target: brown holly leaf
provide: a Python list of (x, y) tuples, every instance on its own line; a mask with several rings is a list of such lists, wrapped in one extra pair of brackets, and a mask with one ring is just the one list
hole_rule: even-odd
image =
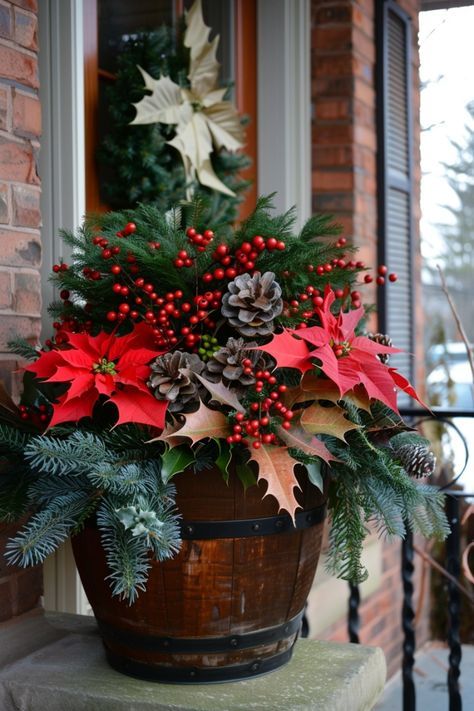
[(353, 404), (357, 407), (369, 413), (371, 412), (370, 405), (370, 400), (365, 389), (362, 385), (358, 385), (350, 391), (344, 394), (343, 399), (347, 400)]
[(193, 444), (203, 439), (211, 437), (218, 438), (225, 438), (230, 434), (230, 430), (228, 420), (224, 413), (216, 410), (212, 410), (201, 402), (199, 409), (195, 412), (184, 415), (185, 423), (176, 433), (172, 433), (167, 439), (172, 439), (186, 437), (191, 439)]
[(304, 411), (301, 417), (301, 423), (306, 431), (315, 434), (326, 434), (334, 436), (345, 442), (345, 434), (349, 431), (360, 427), (350, 421), (345, 417), (346, 411), (336, 405), (331, 407), (322, 407), (318, 405), (312, 405)]
[(294, 471), (297, 461), (290, 456), (286, 447), (279, 447), (272, 445), (267, 446), (263, 445), (258, 449), (250, 448), (251, 455), (250, 459), (258, 464), (258, 480), (264, 479), (267, 483), (267, 490), (265, 496), (270, 495), (274, 496), (277, 501), (279, 506), (279, 510), (284, 509), (291, 515), (294, 521), (294, 515), (296, 508), (300, 506), (297, 501), (294, 494), (294, 489), (299, 487)]
[(186, 441), (184, 437), (179, 436), (179, 431), (183, 424), (174, 420), (172, 423), (166, 423), (165, 427), (159, 436), (152, 439), (147, 442), (148, 443), (165, 440), (170, 447), (171, 448), (183, 443)]
[(324, 443), (319, 440), (300, 427), (292, 427), (290, 431), (281, 427), (277, 427), (277, 432), (280, 439), (286, 443), (288, 447), (293, 447), (301, 450), (307, 454), (313, 456), (318, 456), (326, 462), (335, 461), (339, 461), (337, 457), (333, 456)]
[(211, 395), (213, 400), (230, 407), (241, 413), (246, 413), (244, 408), (233, 391), (228, 388), (221, 382), (214, 383), (207, 380), (198, 374), (196, 373), (192, 373), (186, 369), (182, 371), (187, 371), (194, 377), (198, 379)]
[(339, 388), (334, 382), (328, 379), (317, 376), (312, 373), (305, 373), (301, 382), (301, 388), (306, 393), (311, 393), (312, 397), (311, 399), (325, 400), (336, 403), (341, 399)]

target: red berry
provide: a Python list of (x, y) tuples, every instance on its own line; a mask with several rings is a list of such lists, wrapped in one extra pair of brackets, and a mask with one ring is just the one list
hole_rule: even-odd
[(105, 259), (109, 259), (112, 255), (112, 254), (111, 250), (107, 248), (108, 249), (104, 249), (102, 253), (102, 257)]
[(117, 313), (114, 311), (109, 311), (106, 316), (107, 320), (111, 322), (117, 320)]
[(347, 239), (343, 237), (341, 237), (340, 239), (339, 237), (338, 244), (340, 246), (345, 246), (347, 242)]
[(253, 448), (255, 449), (259, 449), (261, 446), (261, 442), (257, 440), (255, 440), (252, 444)]
[(385, 265), (380, 265), (377, 270), (379, 275), (381, 276), (385, 276), (387, 274), (388, 270), (387, 266)]
[(248, 242), (243, 242), (240, 247), (240, 251), (244, 253), (245, 254), (249, 254), (252, 250), (252, 245)]
[(132, 319), (134, 319), (138, 318), (139, 314), (139, 312), (135, 310), (131, 310), (129, 314)]
[(285, 250), (286, 246), (286, 244), (282, 241), (278, 241), (276, 247), (277, 249), (281, 251)]
[(258, 249), (264, 248), (265, 244), (265, 239), (261, 236), (257, 235), (255, 236), (254, 236), (252, 240), (252, 244)]
[(152, 321), (154, 318), (154, 313), (151, 311), (147, 311), (145, 314), (145, 319), (149, 321)]
[(183, 260), (187, 258), (188, 256), (188, 254), (186, 250), (180, 250), (178, 253), (178, 258)]
[(186, 231), (186, 235), (190, 238), (194, 237), (197, 233), (196, 229), (193, 227), (188, 227)]
[(121, 293), (122, 285), (118, 283), (115, 283), (112, 287), (113, 292), (119, 294)]
[(53, 272), (57, 273), (61, 271), (61, 269), (60, 265), (55, 264), (52, 268)]
[(130, 305), (127, 303), (121, 303), (118, 308), (119, 312), (123, 314), (128, 314), (130, 311)]
[(126, 235), (131, 234), (135, 232), (137, 228), (135, 223), (131, 222), (127, 223), (123, 230), (123, 233)]
[(385, 278), (382, 276), (378, 276), (376, 279), (376, 283), (381, 286), (385, 284)]
[(69, 298), (70, 294), (69, 290), (65, 289), (60, 291), (60, 298), (64, 300), (70, 299)]
[(175, 259), (174, 261), (174, 265), (178, 268), (182, 268), (184, 265), (184, 261), (180, 259)]
[(112, 274), (118, 275), (121, 271), (121, 267), (118, 265), (113, 265), (110, 270)]
[(285, 420), (281, 423), (281, 427), (286, 430), (288, 430), (291, 428), (291, 424), (289, 421)]
[(270, 238), (266, 240), (266, 247), (268, 250), (272, 250), (276, 248), (278, 244), (278, 242), (274, 237), (270, 237)]
[(188, 258), (184, 260), (184, 266), (187, 267), (191, 267), (193, 263), (193, 260), (190, 258)]
[(336, 288), (335, 293), (336, 298), (343, 298), (344, 294), (344, 291), (341, 289), (337, 289)]
[(390, 273), (389, 276), (389, 281), (392, 282), (396, 282), (398, 278), (398, 275), (395, 273)]
[(368, 284), (372, 282), (373, 281), (373, 277), (371, 275), (367, 274), (364, 277), (364, 282)]
[(214, 278), (218, 280), (220, 280), (224, 278), (225, 274), (224, 270), (219, 268), (218, 267), (215, 271), (214, 269)]
[(226, 245), (222, 244), (218, 245), (215, 251), (217, 256), (223, 256), (225, 257), (228, 251), (228, 247)]
[(214, 232), (212, 230), (206, 229), (203, 234), (205, 240), (210, 241), (212, 240), (214, 236)]

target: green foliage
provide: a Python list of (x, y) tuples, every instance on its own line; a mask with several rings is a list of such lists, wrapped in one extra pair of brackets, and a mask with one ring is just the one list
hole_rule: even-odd
[(10, 352), (19, 356), (27, 360), (36, 360), (39, 355), (39, 351), (30, 344), (26, 339), (22, 338), (17, 338), (13, 340), (8, 342), (8, 348)]
[[(107, 120), (107, 131), (99, 151), (99, 163), (101, 171), (103, 197), (112, 208), (135, 208), (139, 203), (152, 204), (163, 210), (185, 198), (186, 189), (185, 174), (181, 157), (177, 151), (167, 143), (174, 135), (174, 128), (168, 124), (130, 125), (135, 115), (133, 104), (141, 100), (145, 92), (143, 78), (136, 65), (139, 65), (155, 78), (165, 75), (183, 87), (188, 86), (189, 52), (180, 42), (176, 42), (173, 31), (165, 26), (154, 32), (140, 33), (124, 41), (117, 55), (117, 68), (115, 80), (106, 88)], [(251, 162), (243, 153), (233, 154), (222, 151), (212, 156), (213, 167), (218, 177), (238, 196), (234, 198), (210, 190), (200, 185), (196, 186), (196, 195), (207, 197), (209, 201), (209, 213), (213, 215), (213, 222), (231, 224), (236, 218), (240, 196), (249, 184), (238, 175)]]
[[(308, 265), (321, 265), (332, 261), (348, 251), (348, 247), (340, 248), (329, 238), (336, 229), (326, 217), (312, 218), (302, 230), (306, 240), (303, 249), (300, 236), (294, 233), (295, 211), (291, 210), (281, 215), (274, 215), (271, 196), (259, 199), (255, 212), (234, 232), (226, 225), (209, 225), (205, 199), (197, 197), (191, 203), (183, 204), (181, 212), (176, 209), (165, 213), (153, 205), (140, 205), (136, 210), (115, 212), (89, 217), (76, 233), (64, 232), (64, 240), (74, 251), (74, 264), (51, 277), (59, 290), (67, 290), (72, 294), (66, 305), (62, 302), (54, 303), (49, 310), (55, 318), (73, 318), (81, 322), (92, 321), (96, 330), (103, 328), (111, 330), (117, 325), (106, 320), (107, 311), (116, 311), (124, 298), (111, 290), (116, 282), (127, 285), (130, 290), (129, 301), (135, 296), (143, 296), (143, 291), (134, 285), (128, 258), (132, 252), (141, 278), (155, 286), (159, 295), (178, 289), (183, 290), (183, 300), (190, 300), (196, 295), (196, 275), (212, 272), (221, 265), (213, 258), (214, 246), (224, 242), (234, 253), (243, 241), (249, 241), (256, 235), (275, 238), (285, 242), (285, 250), (264, 251), (259, 255), (257, 263), (259, 271), (273, 271), (282, 288), (284, 300), (291, 301), (309, 285), (322, 291), (327, 281), (327, 275), (308, 270)], [(211, 226), (215, 227), (216, 237), (213, 245), (200, 254), (191, 246), (184, 231), (189, 224), (201, 231)], [(359, 270), (339, 268), (331, 272), (331, 285), (336, 289), (354, 285)], [(93, 244), (93, 237), (99, 232), (108, 242), (110, 248), (119, 247), (121, 252), (112, 260), (104, 260), (101, 248)], [(196, 268), (176, 268), (174, 262), (180, 249), (186, 249), (195, 259)], [(302, 319), (297, 313), (279, 317), (279, 323), (292, 327)], [(134, 221), (137, 229), (134, 234), (124, 238), (115, 235), (130, 221)], [(136, 323), (140, 322), (151, 305), (145, 299), (144, 304), (136, 307), (139, 314)], [(96, 271), (102, 276), (99, 280), (86, 279), (83, 273), (84, 267)], [(112, 263), (121, 266), (121, 274), (118, 278), (109, 271)], [(118, 326), (119, 333), (131, 329), (128, 320)], [(201, 293), (207, 291), (209, 287), (198, 279), (198, 287)], [(212, 287), (225, 289), (227, 282), (213, 282)], [(159, 249), (150, 249), (150, 243), (159, 242)], [(178, 220), (181, 213), (183, 224)], [(301, 310), (306, 310), (302, 301)], [(87, 303), (87, 312), (82, 306)]]

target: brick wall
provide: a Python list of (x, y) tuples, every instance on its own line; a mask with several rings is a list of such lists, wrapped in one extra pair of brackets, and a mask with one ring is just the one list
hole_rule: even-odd
[[(359, 247), (361, 258), (371, 265), (377, 264), (376, 148), (375, 79), (375, 36), (374, 13), (376, 0), (312, 0), (312, 171), (313, 211), (332, 213), (342, 223), (345, 233)], [(386, 655), (390, 675), (399, 668), (402, 641), (401, 616), (402, 591), (400, 579), (400, 544), (384, 545), (383, 560), (383, 576), (380, 588), (361, 604), (361, 642), (381, 645)], [(400, 6), (411, 15), (413, 28), (413, 99), (415, 190), (414, 194), (415, 224), (419, 222), (419, 124), (418, 48), (417, 41), (419, 0), (400, 0)], [(417, 644), (422, 644), (428, 637), (428, 601), (425, 595), (419, 616)], [(319, 635), (329, 639), (347, 641), (346, 618)], [(416, 323), (421, 323), (422, 314), (418, 310), (415, 315)], [(420, 239), (416, 228), (415, 240)], [(417, 569), (417, 583), (421, 579)], [(375, 292), (369, 298), (375, 299)]]
[[(38, 87), (37, 0), (0, 0), (0, 379), (11, 392), (15, 390), (13, 371), (19, 366), (7, 352), (7, 341), (17, 334), (36, 342), (40, 332), (40, 276), (39, 271), (41, 255), (40, 238), (40, 182), (37, 172), (37, 161), (41, 128), (41, 116)], [(21, 571), (7, 568), (3, 560), (3, 548), (7, 539), (13, 532), (13, 527), (0, 527), (0, 621), (22, 613), (37, 605), (42, 588), (41, 569)]]

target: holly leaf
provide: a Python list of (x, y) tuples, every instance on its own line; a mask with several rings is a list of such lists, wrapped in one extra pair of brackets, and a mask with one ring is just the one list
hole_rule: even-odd
[(282, 333), (274, 335), (271, 341), (267, 344), (262, 346), (258, 346), (258, 350), (261, 350), (271, 355), (275, 360), (278, 367), (284, 367), (297, 369), (302, 373), (314, 368), (309, 356), (310, 351), (306, 343), (302, 340), (293, 336), (290, 331), (285, 329)]
[(281, 427), (277, 428), (278, 436), (286, 443), (288, 447), (299, 449), (311, 456), (318, 456), (326, 462), (335, 461), (339, 461), (337, 457), (333, 456), (324, 443), (319, 440), (300, 427), (294, 426), (289, 431)]
[(232, 454), (231, 449), (227, 442), (222, 439), (215, 439), (218, 449), (218, 455), (215, 461), (216, 465), (220, 470), (226, 483), (228, 483), (229, 477), (229, 473), (228, 468), (232, 458)]
[(174, 447), (167, 450), (161, 457), (161, 476), (164, 483), (168, 483), (173, 476), (183, 471), (194, 462), (194, 455), (189, 447), (184, 448), (180, 447)]
[(182, 444), (186, 441), (184, 437), (180, 437), (178, 433), (182, 425), (183, 424), (179, 422), (174, 421), (171, 423), (166, 423), (164, 428), (160, 435), (152, 439), (147, 441), (148, 444), (158, 441), (162, 441), (166, 440), (166, 442), (171, 448)]
[[(205, 438), (221, 438), (225, 439), (230, 433), (230, 429), (228, 419), (222, 412), (208, 408), (205, 404), (201, 402), (199, 409), (195, 412), (184, 415), (185, 423), (176, 433), (179, 437), (186, 437), (191, 439), (193, 444)], [(171, 437), (175, 436), (174, 432)]]
[(325, 400), (336, 403), (341, 399), (339, 388), (334, 382), (324, 377), (318, 376), (313, 373), (305, 373), (301, 383), (301, 387), (303, 391), (311, 393), (314, 399), (321, 400)]
[(349, 431), (355, 429), (359, 429), (359, 426), (351, 422), (347, 419), (345, 410), (336, 405), (329, 407), (322, 407), (318, 405), (312, 405), (303, 411), (300, 421), (306, 431), (315, 434), (325, 434), (333, 436), (345, 442), (345, 434)]
[(324, 483), (323, 478), (321, 472), (321, 462), (314, 461), (309, 463), (304, 464), (307, 470), (309, 481), (315, 486), (322, 492), (324, 488)]
[(236, 469), (236, 473), (243, 485), (245, 490), (251, 486), (257, 485), (257, 480), (253, 471), (248, 465), (248, 463), (237, 463), (235, 469)]
[(294, 488), (300, 488), (294, 472), (297, 461), (290, 456), (286, 447), (278, 447), (273, 445), (267, 446), (263, 445), (257, 449), (251, 448), (251, 452), (250, 461), (255, 461), (258, 466), (258, 482), (262, 479), (267, 482), (267, 490), (264, 496), (271, 495), (277, 500), (279, 506), (279, 510), (284, 509), (292, 516), (293, 520), (296, 508), (300, 507), (295, 497), (294, 492)]
[(230, 407), (238, 412), (245, 413), (245, 409), (244, 408), (233, 391), (226, 387), (222, 382), (212, 383), (201, 376), (187, 369), (182, 369), (183, 372), (188, 375), (197, 378), (208, 391), (211, 395), (213, 400)]
[(354, 388), (350, 391), (344, 394), (343, 399), (348, 401), (354, 405), (358, 408), (364, 410), (370, 414), (371, 410), (370, 404), (370, 400), (364, 387), (360, 385)]

